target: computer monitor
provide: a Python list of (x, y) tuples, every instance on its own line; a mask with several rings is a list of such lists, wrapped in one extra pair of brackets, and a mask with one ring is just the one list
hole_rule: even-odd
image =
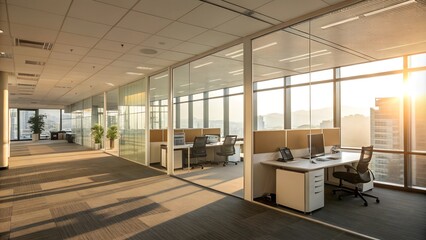
[(324, 144), (324, 139), (323, 134), (309, 134), (307, 135), (308, 141), (308, 146), (310, 154), (310, 155), (312, 158), (325, 155)]

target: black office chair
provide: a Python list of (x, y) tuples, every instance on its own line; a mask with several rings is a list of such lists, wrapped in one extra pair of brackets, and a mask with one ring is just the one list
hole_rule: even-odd
[[(237, 135), (227, 135), (223, 143), (220, 147), (220, 151), (216, 153), (217, 155), (226, 157), (225, 158), (225, 161), (223, 162), (223, 166), (226, 166), (229, 162), (229, 156), (231, 156), (235, 154), (235, 144), (237, 139)], [(232, 162), (236, 165), (239, 164), (236, 162)]]
[[(372, 171), (368, 167), (369, 164), (372, 158), (373, 150), (373, 146), (366, 147), (362, 147), (360, 159), (356, 168), (350, 165), (343, 166), (348, 170), (345, 172), (334, 172), (332, 175), (340, 180), (338, 189), (332, 190), (333, 194), (339, 191), (350, 193), (345, 195), (355, 195), (355, 197), (359, 196), (364, 202), (364, 206), (368, 206), (367, 200), (363, 197), (368, 197), (375, 198), (377, 203), (380, 202), (379, 198), (375, 196), (361, 192), (357, 185), (361, 183), (367, 183), (371, 181), (370, 172), (373, 177), (374, 181), (374, 175)], [(345, 181), (355, 185), (355, 189), (347, 188), (342, 185), (342, 181)], [(344, 195), (339, 195), (339, 201)], [(356, 172), (349, 172), (353, 170)]]
[(204, 168), (203, 163), (199, 162), (198, 158), (204, 157), (203, 158), (207, 157), (206, 145), (207, 141), (207, 137), (205, 136), (198, 136), (200, 137), (195, 137), (194, 140), (193, 145), (190, 151), (190, 155), (191, 159), (194, 158), (195, 158), (195, 162), (193, 163), (189, 163), (191, 164), (191, 168), (193, 168), (196, 166), (200, 166), (202, 170)]

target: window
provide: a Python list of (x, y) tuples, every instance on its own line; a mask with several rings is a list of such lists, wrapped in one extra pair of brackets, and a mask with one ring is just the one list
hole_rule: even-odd
[(243, 128), (244, 110), (244, 106), (243, 108), (244, 102), (243, 95), (237, 95), (229, 97), (229, 134), (233, 135), (237, 135), (239, 138), (244, 136), (243, 135), (243, 131), (244, 132)]
[[(383, 76), (346, 81), (341, 82), (341, 142), (342, 146), (351, 147), (357, 147), (366, 146), (372, 144), (377, 148), (393, 150), (403, 149), (403, 127), (402, 100), (403, 78), (401, 74)], [(375, 132), (382, 133), (379, 137), (375, 137)], [(386, 141), (385, 145), (380, 143)]]
[(257, 105), (257, 130), (265, 130), (280, 129), (284, 129), (284, 89), (274, 89), (276, 90), (260, 91), (256, 93)]
[(409, 56), (409, 63), (408, 61), (409, 68), (423, 67), (426, 66), (426, 53), (421, 53), (423, 54), (412, 55), (414, 56)]
[(224, 115), (223, 102), (223, 98), (213, 98), (215, 99), (210, 99), (208, 100), (209, 108), (209, 115), (208, 113), (209, 119), (209, 128), (220, 128), (221, 130), (221, 135), (222, 137), (224, 133), (223, 131)]
[(403, 66), (403, 59), (401, 56), (400, 58), (396, 58), (379, 61), (372, 62), (342, 67), (340, 71), (340, 77), (344, 78), (347, 77), (370, 74), (383, 72), (397, 70), (402, 70)]
[(407, 94), (409, 94), (411, 101), (411, 139), (412, 147), (413, 151), (426, 151), (426, 88), (426, 71), (422, 71), (420, 72), (414, 72), (410, 74), (409, 81), (409, 86), (407, 90)]
[(204, 100), (196, 100), (198, 101), (193, 101), (193, 128), (203, 128), (204, 126)]

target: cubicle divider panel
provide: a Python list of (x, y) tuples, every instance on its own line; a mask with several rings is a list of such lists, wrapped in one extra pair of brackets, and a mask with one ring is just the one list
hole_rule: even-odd
[(185, 137), (185, 142), (193, 142), (195, 137), (202, 136), (202, 129), (184, 129)]
[(291, 149), (303, 149), (308, 148), (308, 144), (307, 135), (310, 134), (319, 134), (321, 133), (321, 129), (297, 129), (293, 130), (287, 130), (287, 147)]
[(205, 135), (219, 135), (220, 137), (220, 128), (205, 128), (201, 130), (203, 131), (202, 134)]
[(341, 145), (340, 142), (340, 128), (329, 128), (325, 129), (322, 129), (324, 136), (324, 145), (326, 146)]
[(274, 131), (255, 131), (254, 134), (254, 154), (272, 152), (277, 152), (280, 147), (285, 147), (286, 145), (287, 147), (285, 133), (287, 132), (284, 130), (278, 130)]
[(161, 129), (154, 129), (150, 130), (150, 142), (162, 142), (164, 141), (163, 136), (163, 130)]

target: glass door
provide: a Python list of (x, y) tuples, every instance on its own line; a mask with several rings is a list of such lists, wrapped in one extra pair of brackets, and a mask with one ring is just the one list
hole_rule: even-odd
[(32, 140), (32, 132), (30, 128), (30, 124), (28, 122), (29, 118), (35, 116), (36, 114), (36, 110), (26, 110), (18, 109), (18, 130), (19, 134), (18, 136), (18, 140)]

